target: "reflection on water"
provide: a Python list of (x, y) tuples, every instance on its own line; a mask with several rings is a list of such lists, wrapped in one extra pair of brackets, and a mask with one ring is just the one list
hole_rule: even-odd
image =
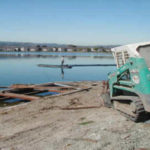
[(65, 69), (61, 68), (61, 76), (63, 80), (64, 78), (64, 70)]
[(55, 53), (55, 55), (46, 55), (39, 53), (16, 53), (8, 53), (4, 52), (1, 54), (0, 52), (0, 66), (1, 70), (0, 77), (0, 86), (5, 86), (18, 83), (19, 84), (37, 84), (46, 82), (65, 81), (77, 81), (90, 80), (97, 81), (107, 79), (107, 74), (115, 69), (115, 67), (73, 67), (72, 69), (50, 68), (46, 68), (38, 67), (37, 64), (43, 64), (60, 65), (61, 63), (61, 56), (66, 56), (65, 57), (65, 64), (113, 64), (114, 60), (110, 54), (101, 54), (97, 53), (93, 54), (85, 53), (80, 56), (79, 53), (70, 53), (65, 55), (65, 53), (61, 53), (61, 55), (59, 53)]
[(112, 59), (113, 58), (112, 55), (100, 56), (71, 56), (65, 55), (67, 56), (63, 55), (62, 56), (60, 55), (39, 55), (41, 54), (36, 55), (24, 54), (1, 54), (0, 52), (0, 56), (1, 60), (3, 58), (21, 58), (19, 57), (26, 58), (35, 57), (48, 58), (46, 57), (50, 58), (54, 58), (55, 60), (55, 58), (64, 56), (68, 58), (69, 59), (76, 59), (76, 57), (92, 57), (96, 59), (96, 58), (100, 59), (98, 58), (106, 58), (110, 59), (108, 58)]
[(11, 55), (22, 56), (26, 56), (24, 55), (29, 56), (109, 56), (112, 54), (108, 53), (91, 53), (93, 52), (87, 53), (77, 52), (73, 53), (75, 52), (0, 52), (0, 55)]

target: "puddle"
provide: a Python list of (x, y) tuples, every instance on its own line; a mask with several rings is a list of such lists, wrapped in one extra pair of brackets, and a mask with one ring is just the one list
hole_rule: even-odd
[(25, 102), (27, 100), (24, 100), (15, 98), (13, 99), (8, 99), (3, 101), (6, 103), (10, 103), (21, 102)]
[(44, 92), (36, 94), (38, 96), (45, 96), (54, 95), (58, 95), (60, 93), (56, 92)]
[(14, 98), (10, 99), (6, 99), (1, 101), (0, 103), (0, 107), (5, 107), (17, 105), (24, 103), (31, 102), (29, 101), (20, 99)]

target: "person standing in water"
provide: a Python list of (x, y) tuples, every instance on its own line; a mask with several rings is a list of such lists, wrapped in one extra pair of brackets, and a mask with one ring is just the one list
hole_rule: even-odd
[(64, 55), (61, 59), (61, 66), (65, 65), (64, 64)]
[(62, 79), (64, 79), (64, 69), (63, 71), (64, 67), (63, 69), (64, 63), (64, 57), (65, 56), (61, 57), (61, 71)]

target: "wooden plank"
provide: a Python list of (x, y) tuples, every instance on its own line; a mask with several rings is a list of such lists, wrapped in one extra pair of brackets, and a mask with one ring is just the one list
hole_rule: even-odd
[(8, 97), (2, 97), (1, 96), (0, 101), (3, 100), (1, 101), (5, 100), (10, 98)]
[(116, 64), (75, 64), (70, 66), (75, 67), (89, 67), (100, 66), (104, 67), (102, 66), (116, 66)]
[[(47, 83), (37, 84), (34, 86), (45, 86), (58, 87), (63, 87), (72, 88), (76, 88), (74, 87), (73, 86), (72, 84), (71, 86), (69, 82), (65, 82), (65, 84), (63, 81), (63, 85), (61, 81), (60, 83), (58, 82), (49, 82)], [(69, 85), (68, 86), (68, 84), (69, 84)]]
[(62, 68), (71, 69), (73, 67), (70, 65), (62, 65), (64, 66), (60, 65), (56, 65), (42, 64), (38, 64), (38, 67), (42, 67), (55, 68)]
[(15, 89), (28, 89), (28, 88), (32, 89), (36, 86), (35, 85), (31, 85), (21, 84), (13, 84), (15, 85), (11, 85), (10, 88)]
[(61, 95), (61, 96), (70, 95), (76, 93), (90, 90), (92, 87), (86, 87), (88, 88), (83, 88), (71, 91), (65, 93), (61, 93), (61, 94), (49, 96), (45, 96), (46, 98), (50, 98), (57, 97)]
[(33, 101), (34, 100), (39, 100), (39, 97), (34, 96), (30, 96), (22, 94), (17, 94), (5, 92), (6, 93), (0, 93), (0, 97), (1, 96), (12, 98), (17, 98), (25, 100)]
[(50, 92), (54, 92), (63, 93), (69, 90), (69, 88), (68, 90), (65, 86), (64, 88), (66, 89), (61, 89), (64, 87), (47, 87), (32, 85), (25, 85), (19, 84), (21, 85), (17, 84), (19, 85), (13, 85), (9, 88), (16, 89), (29, 89), (40, 90), (44, 91), (42, 90), (46, 90)]
[(38, 64), (38, 67), (42, 67), (55, 68), (62, 68), (62, 69), (66, 68), (67, 69), (71, 69), (73, 67), (90, 67), (99, 66), (103, 67), (104, 65), (104, 67), (111, 66), (116, 66), (116, 64), (77, 64), (67, 65), (69, 64), (63, 65), (56, 65), (42, 64)]

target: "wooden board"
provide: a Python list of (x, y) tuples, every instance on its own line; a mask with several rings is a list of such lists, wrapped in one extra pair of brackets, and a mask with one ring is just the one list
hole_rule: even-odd
[(43, 67), (54, 68), (60, 68), (65, 69), (63, 68), (71, 69), (73, 67), (90, 67), (99, 66), (103, 67), (116, 66), (116, 64), (79, 64), (65, 65), (61, 66), (63, 65), (56, 65), (42, 64), (38, 64), (39, 67)]
[(55, 68), (68, 68), (69, 69), (73, 67), (69, 65), (62, 65), (64, 66), (60, 65), (54, 65), (42, 64), (38, 64), (38, 67), (42, 67)]

